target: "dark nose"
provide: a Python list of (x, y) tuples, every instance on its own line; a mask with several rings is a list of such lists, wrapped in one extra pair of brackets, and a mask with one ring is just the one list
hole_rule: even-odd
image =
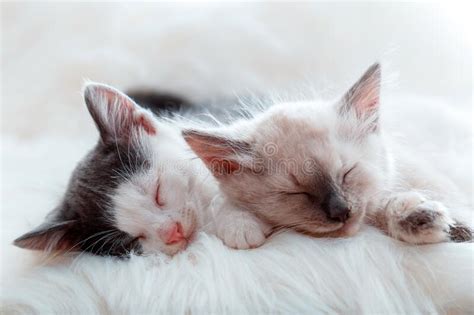
[(323, 205), (323, 209), (325, 212), (328, 218), (334, 221), (340, 222), (344, 222), (348, 220), (350, 216), (350, 209), (345, 201), (340, 197), (336, 195), (332, 195), (327, 202)]

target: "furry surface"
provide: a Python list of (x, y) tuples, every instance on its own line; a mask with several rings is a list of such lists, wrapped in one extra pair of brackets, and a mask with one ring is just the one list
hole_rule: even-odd
[(472, 307), (472, 279), (464, 275), (473, 271), (467, 263), (474, 253), (471, 244), (456, 244), (407, 248), (373, 231), (366, 231), (353, 239), (316, 241), (297, 235), (280, 235), (256, 251), (237, 251), (226, 248), (218, 240), (203, 235), (189, 249), (170, 260), (161, 256), (146, 258), (135, 257), (128, 261), (123, 261), (84, 256), (71, 263), (42, 268), (23, 280), (20, 291), (11, 288), (5, 293), (10, 309), (48, 314), (53, 313), (154, 313), (158, 312), (183, 314), (190, 311), (194, 313), (321, 313), (431, 313), (442, 309), (462, 313)]
[[(394, 44), (399, 46), (392, 59), (391, 68), (400, 70), (400, 84), (395, 96), (387, 96), (381, 101), (387, 115), (399, 117), (386, 127), (397, 134), (456, 182), (467, 196), (472, 196), (472, 128), (470, 56), (466, 45), (450, 25), (441, 23), (442, 32), (432, 27), (433, 21), (441, 21), (440, 12), (422, 5), (372, 4), (328, 5), (322, 4), (289, 6), (284, 4), (206, 5), (201, 7), (159, 4), (26, 4), (2, 3), (2, 238), (1, 242), (2, 308), (7, 311), (47, 313), (194, 313), (334, 313), (466, 313), (474, 309), (474, 249), (472, 244), (445, 244), (426, 246), (408, 246), (367, 228), (354, 238), (335, 240), (314, 239), (289, 233), (276, 236), (261, 248), (248, 251), (229, 250), (216, 238), (202, 234), (187, 251), (170, 259), (164, 256), (136, 257), (126, 261), (88, 256), (44, 262), (33, 254), (9, 245), (14, 238), (38, 224), (56, 203), (75, 164), (95, 142), (97, 134), (81, 100), (80, 89), (84, 77), (125, 88), (149, 86), (181, 93), (194, 100), (215, 99), (249, 90), (262, 92), (292, 88), (302, 81), (316, 82), (316, 86), (338, 82), (338, 92), (343, 91), (359, 72)], [(360, 34), (371, 34), (362, 40)]]

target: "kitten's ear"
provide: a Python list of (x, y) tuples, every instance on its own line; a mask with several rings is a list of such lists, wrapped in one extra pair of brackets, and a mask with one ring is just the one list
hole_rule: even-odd
[(194, 130), (183, 130), (183, 136), (191, 148), (196, 154), (205, 164), (217, 178), (237, 172), (241, 170), (247, 165), (252, 157), (251, 150), (251, 146), (247, 142), (230, 139), (226, 137), (213, 135), (202, 131)]
[(380, 103), (381, 73), (381, 67), (379, 63), (374, 63), (363, 75), (349, 90), (344, 96), (340, 102), (339, 107), (339, 113), (343, 115), (354, 111), (358, 118), (364, 120), (370, 119), (375, 124), (373, 127), (377, 128), (378, 115), (378, 111)]
[(130, 140), (133, 132), (142, 128), (147, 133), (152, 135), (156, 133), (156, 129), (151, 114), (144, 110), (125, 94), (107, 85), (95, 83), (89, 83), (84, 88), (84, 99), (88, 109), (100, 133), (101, 138), (104, 142), (115, 141), (119, 139)]
[(53, 222), (48, 222), (48, 220), (33, 230), (16, 239), (13, 244), (18, 247), (32, 250), (55, 251), (63, 251), (72, 249), (76, 242), (71, 231), (73, 226), (75, 225), (75, 221)]

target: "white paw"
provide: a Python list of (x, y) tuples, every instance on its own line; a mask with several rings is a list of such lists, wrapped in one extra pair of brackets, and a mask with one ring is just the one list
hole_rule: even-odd
[(415, 192), (399, 193), (392, 197), (387, 205), (388, 225), (388, 231), (394, 237), (406, 242), (416, 244), (423, 244), (444, 242), (450, 240), (450, 227), (455, 223), (450, 217), (445, 206), (439, 202), (427, 200), (420, 194)]
[(234, 212), (229, 212), (219, 218), (217, 230), (217, 235), (229, 247), (237, 249), (246, 249), (260, 247), (265, 241), (266, 237), (261, 222), (251, 214), (240, 211), (232, 211)]

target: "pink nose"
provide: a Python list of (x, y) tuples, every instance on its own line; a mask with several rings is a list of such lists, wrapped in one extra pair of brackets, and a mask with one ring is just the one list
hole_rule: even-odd
[(180, 223), (176, 221), (176, 223), (170, 225), (170, 226), (166, 231), (164, 240), (167, 245), (173, 244), (183, 240), (184, 238), (182, 227)]

